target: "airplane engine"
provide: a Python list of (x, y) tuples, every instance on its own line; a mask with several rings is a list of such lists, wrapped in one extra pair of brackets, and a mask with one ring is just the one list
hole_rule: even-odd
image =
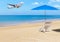
[(9, 6), (8, 4), (8, 7), (9, 9), (14, 8), (13, 6)]

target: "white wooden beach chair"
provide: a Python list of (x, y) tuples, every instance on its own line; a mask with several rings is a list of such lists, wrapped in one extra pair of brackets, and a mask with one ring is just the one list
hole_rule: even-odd
[(39, 29), (41, 30), (39, 31), (44, 32), (48, 32), (49, 30), (49, 29), (51, 22), (45, 22), (44, 27)]

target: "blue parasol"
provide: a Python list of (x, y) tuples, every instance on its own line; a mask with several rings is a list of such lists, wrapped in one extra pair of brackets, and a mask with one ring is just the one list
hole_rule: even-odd
[[(33, 10), (44, 10), (44, 11), (45, 17), (46, 15), (46, 10), (60, 10), (56, 8), (48, 5), (43, 5), (32, 9)], [(46, 21), (46, 17), (45, 18)]]

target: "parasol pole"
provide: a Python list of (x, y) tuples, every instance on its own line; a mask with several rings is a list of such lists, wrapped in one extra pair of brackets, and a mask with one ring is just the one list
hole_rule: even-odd
[(44, 25), (45, 27), (46, 19), (46, 10), (44, 10), (45, 17), (44, 20)]
[(46, 9), (44, 13), (45, 13), (45, 23), (46, 21)]
[(48, 24), (47, 26), (48, 23), (46, 17), (46, 10), (44, 10), (45, 17), (44, 22), (44, 28), (45, 30), (44, 31), (46, 32), (48, 28)]

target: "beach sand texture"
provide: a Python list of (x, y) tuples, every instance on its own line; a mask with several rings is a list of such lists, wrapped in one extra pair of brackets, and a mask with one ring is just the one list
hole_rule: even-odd
[(59, 29), (60, 27), (60, 20), (55, 20), (57, 21), (51, 21), (51, 24), (49, 28), (50, 28), (50, 32), (48, 32), (44, 33), (39, 31), (39, 29), (43, 27), (44, 23), (45, 22), (40, 22), (32, 23), (28, 23), (18, 24), (14, 26), (0, 27), (0, 42), (60, 42), (60, 32), (56, 32), (51, 30), (54, 29)]

